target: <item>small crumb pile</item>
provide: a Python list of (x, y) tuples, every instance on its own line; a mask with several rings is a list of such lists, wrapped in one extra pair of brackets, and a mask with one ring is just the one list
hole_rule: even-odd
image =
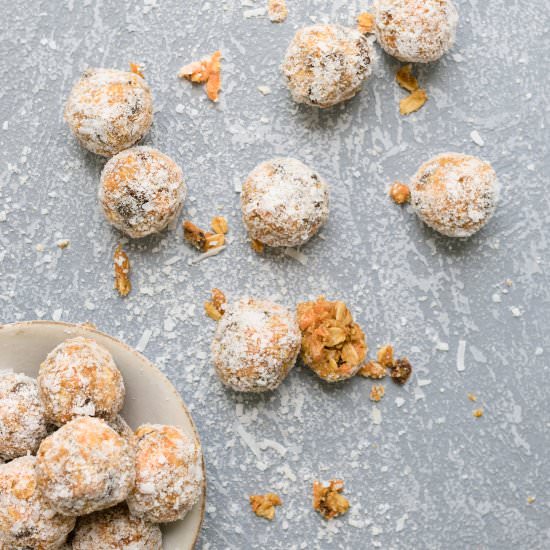
[[(407, 382), (412, 372), (412, 367), (409, 361), (406, 357), (396, 360), (394, 357), (394, 351), (392, 346), (388, 344), (380, 348), (377, 353), (377, 360), (369, 362), (361, 368), (358, 373), (361, 376), (374, 379), (381, 379), (386, 376), (387, 368), (390, 372), (390, 376), (394, 382), (402, 385)], [(371, 393), (371, 400), (378, 401), (384, 396), (384, 389), (380, 386), (373, 386)]]
[(258, 516), (272, 521), (275, 515), (275, 506), (282, 506), (282, 501), (278, 495), (274, 493), (268, 493), (264, 495), (251, 495), (249, 499), (252, 511)]
[(219, 93), (221, 89), (221, 60), (222, 56), (221, 51), (215, 51), (209, 58), (205, 58), (201, 61), (193, 62), (181, 68), (178, 74), (178, 78), (184, 78), (193, 83), (201, 84), (205, 84), (205, 91), (209, 99), (214, 102), (219, 102)]
[(229, 230), (227, 221), (223, 216), (213, 217), (211, 224), (211, 228), (213, 232), (206, 231), (202, 229), (189, 220), (184, 220), (183, 225), (184, 239), (198, 250), (204, 253), (202, 257), (213, 255), (218, 253), (225, 249), (226, 240), (225, 236)]
[(313, 488), (313, 508), (323, 516), (327, 520), (340, 516), (347, 512), (350, 506), (349, 501), (341, 494), (344, 489), (344, 482), (341, 480), (330, 480), (328, 484), (317, 481), (314, 481)]
[(204, 305), (204, 309), (207, 315), (213, 320), (218, 321), (222, 318), (225, 310), (225, 305), (227, 301), (226, 297), (222, 291), (214, 287), (211, 292), (211, 301), (205, 302)]

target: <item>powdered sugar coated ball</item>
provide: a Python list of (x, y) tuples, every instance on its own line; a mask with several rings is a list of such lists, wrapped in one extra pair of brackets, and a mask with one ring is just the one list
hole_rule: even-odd
[(135, 73), (103, 68), (91, 68), (86, 70), (80, 79), (74, 86), (67, 101), (64, 113), (64, 117), (71, 130), (82, 146), (94, 153), (109, 157), (136, 144), (148, 131), (153, 121), (153, 105), (151, 91), (144, 79)]
[(376, 36), (383, 49), (390, 55), (402, 61), (426, 63), (435, 61), (441, 57), (451, 48), (454, 43), (458, 18), (458, 14), (452, 0), (375, 0), (374, 7)]
[(36, 458), (32, 456), (24, 456), (16, 459), (6, 464), (0, 465), (0, 549), (13, 550), (30, 548), (40, 550), (51, 550), (59, 548), (65, 541), (67, 536), (74, 527), (75, 519), (57, 513), (43, 496), (37, 483), (36, 466)]
[(171, 158), (157, 150), (147, 147), (134, 147), (116, 155), (103, 168), (99, 190), (99, 199), (106, 218), (114, 226), (132, 238), (139, 238), (162, 231), (180, 212), (185, 198), (186, 190), (181, 169)]
[(127, 501), (131, 514), (151, 522), (170, 522), (182, 519), (198, 500), (203, 490), (203, 477), (202, 454), (200, 445), (184, 434), (180, 429), (173, 426), (144, 424), (136, 430), (136, 479), (135, 486)]
[(284, 307), (269, 301), (250, 298), (243, 298), (227, 306), (223, 316), (218, 324), (212, 345), (213, 362), (218, 375), (223, 383), (236, 391), (245, 392), (261, 392), (276, 389), (294, 366), (300, 349), (301, 339), (300, 331), (294, 313)]
[(109, 351), (91, 339), (79, 337), (61, 343), (51, 352), (40, 366), (38, 380), (40, 394), (48, 420), (59, 426), (78, 416), (96, 416), (112, 420), (123, 406), (125, 391), (123, 379)]
[(371, 75), (375, 58), (372, 40), (355, 29), (331, 24), (320, 24), (303, 28), (297, 31), (286, 52), (282, 67), (282, 71), (290, 91), (295, 101), (322, 108), (327, 108), (347, 100), (356, 95), (364, 81)]
[(327, 220), (329, 211), (329, 195), (327, 183), (313, 170), (298, 160), (291, 158), (277, 158), (261, 164), (254, 169), (243, 185), (241, 196), (241, 205), (244, 223), (251, 238), (270, 246), (300, 246), (312, 237)]
[(113, 508), (88, 515), (79, 519), (72, 544), (72, 550), (162, 550), (162, 534), (159, 527), (144, 520), (130, 515), (126, 505), (122, 504)]
[(411, 181), (411, 205), (421, 220), (437, 231), (449, 237), (468, 237), (480, 230), (493, 215), (498, 201), (499, 187), (496, 174), (491, 165), (475, 157), (456, 153), (445, 153), (434, 158), (422, 165)]
[(43, 441), (40, 446), (37, 456), (37, 468), (39, 485), (45, 497), (56, 511), (71, 516), (77, 516), (108, 508), (126, 499), (133, 486), (135, 478), (134, 457), (134, 449), (127, 440), (120, 436), (102, 420), (90, 417), (80, 417), (66, 424)]
[(13, 459), (31, 453), (35, 453), (40, 443), (47, 435), (47, 424), (44, 408), (39, 398), (37, 381), (22, 374), (14, 373), (0, 373), (0, 461)]

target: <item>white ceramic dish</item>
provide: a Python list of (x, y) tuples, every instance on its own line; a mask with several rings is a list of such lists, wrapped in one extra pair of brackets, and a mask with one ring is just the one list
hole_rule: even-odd
[[(121, 414), (133, 429), (144, 422), (170, 424), (178, 426), (190, 437), (199, 442), (199, 437), (192, 419), (179, 394), (165, 376), (145, 357), (125, 344), (108, 335), (89, 327), (58, 322), (40, 321), (31, 321), (13, 324), (0, 325), (0, 368), (21, 372), (33, 377), (37, 376), (39, 366), (49, 352), (59, 343), (69, 338), (82, 336), (94, 339), (110, 351), (124, 378), (126, 389), (125, 405)], [(198, 538), (204, 514), (206, 491), (204, 483), (202, 496), (194, 507), (183, 520), (162, 526), (164, 538), (163, 550), (186, 550), (193, 549)]]

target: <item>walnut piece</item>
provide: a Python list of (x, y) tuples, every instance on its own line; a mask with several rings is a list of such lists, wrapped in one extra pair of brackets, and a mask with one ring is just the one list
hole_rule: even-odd
[(217, 216), (212, 219), (211, 223), (211, 227), (215, 234), (228, 234), (228, 223), (225, 217), (221, 216)]
[(371, 361), (366, 364), (358, 371), (358, 375), (368, 378), (375, 379), (383, 379), (386, 375), (386, 368), (379, 363), (375, 361)]
[(407, 358), (402, 358), (395, 361), (394, 365), (391, 370), (390, 375), (393, 381), (397, 383), (402, 385), (406, 383), (410, 376), (412, 372), (412, 366)]
[(275, 506), (282, 506), (282, 501), (278, 495), (274, 493), (268, 493), (264, 495), (251, 495), (249, 499), (252, 510), (257, 516), (262, 517), (269, 520), (273, 520), (275, 513)]
[(226, 301), (226, 297), (222, 291), (214, 287), (211, 292), (212, 298), (210, 302), (205, 302), (204, 307), (205, 311), (209, 317), (216, 321), (220, 320), (224, 313)]
[(380, 348), (377, 353), (377, 360), (379, 364), (386, 368), (392, 368), (395, 362), (394, 359), (394, 351), (392, 346), (388, 344)]
[(371, 389), (370, 395), (370, 399), (373, 401), (378, 402), (383, 398), (385, 394), (385, 390), (384, 386), (380, 385), (374, 385)]
[(129, 277), (130, 269), (130, 264), (128, 256), (122, 249), (120, 243), (115, 250), (114, 255), (114, 272), (115, 282), (114, 287), (119, 293), (123, 297), (128, 295), (132, 289)]
[(347, 512), (350, 506), (348, 500), (341, 494), (344, 489), (344, 482), (341, 480), (330, 480), (327, 485), (318, 481), (314, 481), (313, 488), (313, 508), (321, 514), (327, 520), (337, 517)]
[(364, 13), (359, 14), (357, 18), (358, 26), (358, 30), (362, 33), (366, 34), (374, 32), (375, 23), (375, 19), (372, 14), (367, 12), (362, 12)]
[(410, 92), (414, 92), (419, 89), (419, 85), (417, 80), (412, 73), (412, 64), (407, 64), (402, 67), (397, 71), (396, 76), (396, 81), (401, 87)]
[(428, 97), (425, 89), (418, 89), (405, 98), (400, 101), (400, 115), (408, 115), (419, 110), (427, 101)]
[(399, 182), (394, 182), (390, 188), (389, 194), (391, 199), (397, 204), (401, 205), (406, 203), (410, 201), (410, 195), (411, 197), (410, 188), (406, 184)]
[(203, 230), (190, 221), (187, 220), (183, 222), (184, 238), (191, 244), (200, 251), (205, 252), (212, 249), (222, 247), (225, 243), (225, 238), (224, 234), (215, 234)]
[(141, 78), (145, 78), (143, 72), (143, 68), (140, 64), (132, 62), (131, 61), (129, 65), (130, 67), (130, 72), (134, 73), (141, 77)]
[(285, 21), (288, 15), (288, 11), (285, 0), (268, 0), (268, 14), (271, 22), (277, 23), (281, 23)]
[(365, 336), (358, 324), (354, 322), (351, 314), (346, 305), (340, 301), (328, 302), (324, 297), (320, 297), (314, 302), (305, 302), (298, 304), (297, 309), (298, 324), (302, 333), (302, 359), (318, 376), (327, 381), (334, 382), (348, 379), (357, 373), (366, 356), (367, 348)]

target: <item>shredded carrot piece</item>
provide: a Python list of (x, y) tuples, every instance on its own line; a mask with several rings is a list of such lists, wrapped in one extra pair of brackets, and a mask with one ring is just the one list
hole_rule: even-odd
[(219, 98), (219, 92), (221, 88), (221, 59), (222, 55), (220, 51), (216, 51), (212, 56), (209, 63), (209, 77), (206, 83), (206, 92), (209, 99), (214, 102), (217, 102)]

